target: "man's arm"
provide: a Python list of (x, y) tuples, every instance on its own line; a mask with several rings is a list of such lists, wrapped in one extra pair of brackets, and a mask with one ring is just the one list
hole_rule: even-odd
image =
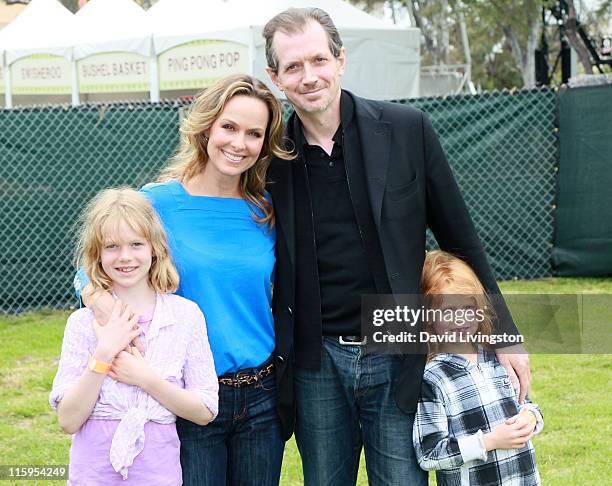
[[(492, 297), (496, 316), (494, 333), (501, 334), (519, 335), (519, 333), (500, 291), (465, 203), (432, 125), (424, 114), (423, 116), (423, 142), (426, 167), (426, 189), (427, 218), (428, 224), (441, 248), (465, 260), (475, 271), (486, 290)], [(506, 368), (515, 388), (520, 385), (519, 403), (523, 403), (525, 396), (529, 393), (531, 381), (528, 356), (522, 344), (496, 348), (496, 353), (501, 364)]]

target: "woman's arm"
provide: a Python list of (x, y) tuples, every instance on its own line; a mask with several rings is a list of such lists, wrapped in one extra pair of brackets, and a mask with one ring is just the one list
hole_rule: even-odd
[(88, 283), (83, 289), (80, 295), (83, 304), (93, 312), (98, 322), (103, 325), (107, 323), (111, 315), (115, 300), (109, 292), (102, 290), (94, 290), (92, 283)]

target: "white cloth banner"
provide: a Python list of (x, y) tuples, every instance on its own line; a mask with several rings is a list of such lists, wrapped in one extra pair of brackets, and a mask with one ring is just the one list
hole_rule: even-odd
[(149, 73), (148, 58), (137, 54), (122, 52), (113, 52), (93, 55), (77, 61), (79, 92), (84, 93), (134, 92), (149, 91)]
[(12, 89), (12, 93), (18, 95), (59, 94), (71, 94), (71, 64), (65, 57), (46, 54), (36, 54), (30, 56), (24, 57), (12, 63), (10, 67), (11, 73)]
[(160, 85), (161, 90), (201, 88), (211, 85), (218, 79), (233, 74), (249, 72), (249, 46), (232, 42), (216, 40), (199, 40), (177, 46), (162, 53), (158, 58)]

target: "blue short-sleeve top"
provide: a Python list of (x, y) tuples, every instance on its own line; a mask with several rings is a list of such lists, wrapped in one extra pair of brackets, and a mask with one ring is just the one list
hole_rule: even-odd
[(148, 184), (141, 191), (149, 198), (161, 219), (168, 236), (169, 246), (180, 277), (180, 285), (177, 293), (197, 303), (205, 316), (209, 339), (218, 375), (260, 365), (272, 354), (275, 345), (274, 326), (271, 309), (272, 287), (275, 259), (275, 231), (253, 220), (253, 211), (260, 215), (260, 210), (242, 199), (190, 195), (177, 180)]

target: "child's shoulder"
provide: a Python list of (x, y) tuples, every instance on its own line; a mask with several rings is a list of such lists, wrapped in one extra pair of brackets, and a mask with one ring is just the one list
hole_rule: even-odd
[(184, 316), (190, 315), (195, 316), (203, 315), (198, 305), (193, 301), (179, 295), (172, 293), (167, 293), (165, 294), (160, 294), (161, 299), (171, 308), (173, 312)]
[(467, 374), (470, 363), (467, 359), (457, 355), (442, 353), (435, 356), (426, 364), (424, 372), (424, 380), (433, 384), (437, 384), (441, 386), (445, 383), (455, 380)]
[(82, 308), (75, 310), (68, 318), (66, 325), (66, 329), (76, 332), (93, 332), (93, 327), (94, 315), (92, 311), (86, 307), (82, 307)]
[(465, 358), (461, 356), (447, 353), (441, 353), (436, 355), (426, 363), (425, 370), (436, 373), (443, 372), (448, 372), (452, 370), (465, 370), (469, 365), (469, 361)]

